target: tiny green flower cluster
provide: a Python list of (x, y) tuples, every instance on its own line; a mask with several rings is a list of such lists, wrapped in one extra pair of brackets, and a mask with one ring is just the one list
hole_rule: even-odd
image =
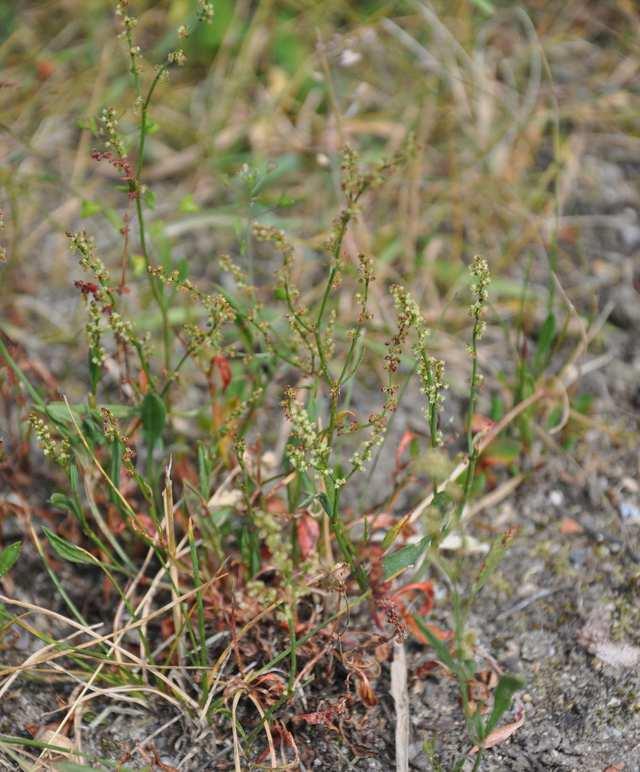
[(444, 380), (444, 362), (428, 354), (427, 343), (430, 331), (416, 301), (404, 287), (395, 284), (391, 289), (398, 319), (398, 331), (389, 344), (389, 351), (386, 358), (389, 370), (394, 373), (399, 366), (402, 349), (411, 329), (415, 331), (416, 339), (412, 349), (417, 365), (417, 371), (420, 381), (420, 390), (426, 397), (425, 416), (429, 425), (434, 446), (442, 444), (443, 440), (442, 432), (438, 428), (438, 413), (444, 401), (444, 392), (448, 387)]
[(101, 366), (104, 362), (106, 352), (102, 344), (102, 335), (105, 327), (110, 329), (117, 343), (124, 347), (131, 345), (137, 349), (141, 356), (149, 356), (149, 336), (141, 337), (136, 335), (132, 322), (124, 318), (117, 309), (117, 295), (110, 283), (110, 275), (101, 259), (96, 255), (94, 240), (84, 232), (67, 233), (72, 250), (78, 254), (80, 265), (95, 276), (99, 284), (79, 281), (75, 283), (82, 292), (88, 311), (88, 318), (86, 329), (92, 365)]
[(374, 263), (371, 257), (367, 256), (362, 253), (358, 253), (359, 277), (359, 281), (364, 284), (368, 284), (374, 281), (375, 279)]
[(288, 454), (292, 465), (297, 471), (304, 472), (311, 468), (321, 472), (326, 472), (329, 449), (326, 440), (314, 425), (304, 407), (297, 401), (294, 390), (290, 388), (286, 390), (282, 406), (286, 416), (291, 423), (293, 443), (288, 446)]
[(250, 294), (254, 295), (254, 288), (250, 285), (248, 276), (244, 270), (232, 260), (230, 256), (225, 254), (220, 256), (218, 260), (221, 269), (231, 275), (235, 282), (238, 288)]
[(259, 223), (254, 223), (253, 228), (253, 235), (259, 241), (272, 243), (283, 257), (283, 266), (286, 271), (291, 269), (294, 257), (294, 251), (293, 247), (286, 237), (284, 231), (275, 227), (266, 225)]
[(394, 155), (380, 160), (364, 172), (359, 171), (359, 156), (353, 148), (347, 146), (343, 152), (341, 168), (341, 185), (348, 202), (354, 205), (366, 190), (377, 187), (385, 181), (386, 176), (390, 173), (400, 164), (405, 162), (414, 153), (415, 147), (414, 137), (410, 135), (402, 148)]
[[(473, 322), (471, 343), (468, 347), (468, 352), (472, 360), (472, 366), (470, 384), (470, 394), (467, 421), (467, 436), (468, 452), (473, 466), (477, 457), (477, 451), (473, 444), (473, 418), (476, 408), (479, 388), (483, 381), (483, 376), (478, 371), (478, 359), (477, 344), (484, 334), (486, 323), (481, 319), (485, 310), (488, 298), (488, 289), (491, 277), (487, 260), (477, 255), (473, 259), (470, 268), (470, 273), (475, 281), (471, 287), (473, 302), (469, 309)], [(465, 488), (465, 496), (468, 496), (469, 484)], [(471, 479), (472, 475), (468, 473), (467, 480)]]
[(219, 349), (222, 343), (221, 332), (221, 327), (224, 323), (235, 320), (235, 311), (223, 295), (205, 293), (196, 287), (189, 279), (181, 278), (180, 273), (176, 270), (169, 272), (160, 267), (150, 266), (148, 270), (151, 275), (157, 278), (167, 285), (175, 286), (182, 291), (188, 294), (205, 308), (208, 313), (209, 328), (205, 331), (196, 332), (197, 328), (193, 325), (188, 326), (185, 331), (191, 343), (200, 345), (206, 342), (214, 349)]
[[(6, 262), (7, 258), (7, 254), (6, 249), (4, 245), (0, 245), (0, 263)], [(4, 231), (5, 227), (4, 214), (3, 210), (0, 209), (0, 234)]]
[(88, 314), (88, 320), (85, 328), (89, 345), (91, 362), (97, 367), (101, 367), (106, 357), (106, 351), (102, 343), (102, 314), (97, 302), (86, 299)]
[(122, 34), (129, 32), (137, 25), (137, 18), (129, 16), (127, 11), (129, 4), (129, 0), (117, 0), (115, 12), (116, 16), (120, 17), (125, 31)]
[[(368, 438), (362, 443), (360, 447), (352, 456), (350, 461), (351, 465), (351, 475), (364, 469), (371, 460), (374, 450), (383, 443), (385, 433), (387, 425), (387, 412), (386, 408), (380, 413), (373, 414), (369, 418), (369, 425), (372, 430)], [(388, 408), (392, 409), (391, 404)]]
[(71, 458), (70, 445), (67, 439), (58, 440), (54, 439), (50, 429), (46, 422), (39, 416), (32, 412), (29, 418), (29, 422), (36, 436), (45, 457), (50, 458), (61, 466), (67, 466)]
[(198, 21), (205, 23), (212, 23), (215, 13), (214, 7), (212, 3), (205, 0), (198, 0), (198, 6), (197, 17)]
[(107, 149), (114, 152), (118, 157), (122, 158), (126, 156), (126, 150), (119, 132), (119, 121), (115, 109), (111, 107), (104, 107), (100, 113), (99, 118), (99, 132), (104, 141), (104, 144)]
[(224, 425), (220, 428), (219, 435), (222, 437), (229, 436), (233, 437), (237, 430), (239, 421), (245, 416), (258, 404), (264, 393), (263, 387), (256, 387), (233, 408), (226, 413)]
[(187, 63), (187, 58), (185, 52), (181, 49), (177, 49), (168, 53), (167, 60), (169, 64), (174, 64), (178, 66), (183, 66)]
[(283, 537), (283, 524), (274, 513), (259, 509), (253, 512), (253, 519), (259, 537), (270, 552), (273, 564), (280, 574), (287, 576), (292, 573), (293, 568), (291, 543), (289, 539)]
[(69, 238), (71, 249), (79, 255), (79, 260), (80, 264), (86, 271), (95, 275), (100, 284), (106, 287), (109, 285), (110, 275), (101, 259), (96, 255), (95, 248), (95, 242), (93, 238), (87, 235), (84, 231), (73, 233), (67, 232), (67, 237)]
[(418, 359), (417, 371), (420, 379), (420, 390), (426, 397), (425, 415), (431, 428), (432, 436), (432, 443), (435, 447), (443, 444), (443, 434), (437, 427), (437, 414), (444, 402), (444, 392), (449, 386), (444, 380), (444, 373), (445, 365), (444, 361), (428, 355), (424, 350), (416, 351), (417, 345), (414, 349)]
[(130, 320), (124, 319), (120, 313), (114, 310), (110, 310), (106, 315), (108, 325), (111, 329), (117, 341), (124, 344), (134, 344), (134, 337), (133, 326)]
[(409, 292), (403, 287), (396, 284), (391, 287), (391, 294), (394, 301), (398, 323), (398, 330), (388, 343), (388, 351), (385, 357), (386, 368), (390, 373), (394, 373), (398, 370), (403, 346), (407, 339), (411, 328), (418, 328), (423, 343), (428, 333), (418, 305)]
[(491, 280), (489, 268), (486, 259), (476, 255), (473, 259), (470, 271), (476, 282), (471, 286), (471, 291), (474, 298), (474, 302), (470, 307), (470, 313), (474, 321), (473, 334), (475, 339), (479, 340), (485, 332), (486, 324), (481, 318), (487, 303), (488, 295), (488, 288)]
[(103, 419), (103, 432), (106, 438), (110, 442), (117, 442), (122, 449), (121, 455), (126, 471), (132, 476), (136, 475), (134, 461), (136, 454), (135, 448), (130, 445), (127, 437), (123, 435), (118, 424), (117, 420), (111, 411), (105, 407), (101, 407), (100, 411)]

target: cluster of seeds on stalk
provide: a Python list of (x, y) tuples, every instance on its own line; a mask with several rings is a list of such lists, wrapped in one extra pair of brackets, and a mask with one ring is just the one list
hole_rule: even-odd
[(72, 251), (78, 254), (80, 265), (88, 272), (93, 274), (101, 285), (105, 286), (109, 286), (110, 275), (101, 259), (97, 256), (95, 246), (95, 240), (83, 231), (73, 233), (68, 231), (66, 235), (69, 239)]
[(126, 34), (126, 32), (130, 32), (137, 24), (137, 18), (128, 15), (129, 0), (117, 0), (115, 13), (121, 20), (123, 27), (122, 35)]
[[(471, 288), (474, 301), (470, 307), (469, 312), (473, 319), (473, 335), (476, 341), (480, 339), (483, 335), (487, 324), (481, 318), (484, 312), (488, 298), (488, 288), (491, 280), (489, 268), (487, 261), (480, 256), (476, 255), (473, 259), (470, 269), (470, 272), (475, 281)], [(472, 356), (475, 356), (475, 352), (471, 351)]]
[(285, 393), (282, 405), (285, 414), (291, 424), (291, 435), (294, 442), (289, 445), (288, 454), (292, 465), (297, 471), (304, 472), (311, 468), (320, 471), (326, 471), (326, 462), (329, 449), (326, 440), (321, 434), (310, 418), (305, 407), (298, 402), (293, 389), (288, 388)]
[(170, 52), (167, 57), (168, 64), (174, 64), (178, 66), (183, 66), (187, 63), (187, 58), (185, 52), (181, 49), (177, 49)]
[(84, 232), (67, 233), (72, 251), (79, 256), (80, 265), (95, 277), (96, 282), (75, 281), (75, 285), (81, 292), (86, 304), (88, 315), (86, 329), (92, 363), (97, 366), (101, 366), (105, 360), (106, 352), (102, 344), (102, 336), (105, 324), (111, 331), (117, 343), (123, 346), (134, 345), (142, 351), (148, 351), (149, 337), (137, 338), (132, 323), (121, 315), (116, 308), (116, 299), (110, 283), (110, 275), (103, 262), (96, 253), (94, 240)]
[(387, 344), (388, 350), (385, 359), (385, 366), (389, 373), (396, 373), (400, 365), (402, 350), (411, 329), (417, 326), (419, 321), (422, 317), (418, 305), (407, 290), (399, 284), (391, 286), (391, 294), (394, 301), (398, 323), (398, 330)]
[(370, 435), (353, 454), (350, 461), (353, 473), (361, 471), (371, 460), (374, 450), (382, 444), (387, 426), (388, 417), (386, 408), (387, 404), (382, 412), (372, 414), (369, 418), (368, 425), (371, 429)]
[(50, 458), (61, 466), (67, 466), (71, 458), (70, 445), (66, 438), (59, 440), (55, 439), (48, 424), (42, 418), (33, 412), (29, 418), (29, 422), (35, 434), (39, 444), (45, 457)]
[[(0, 245), (0, 263), (6, 262), (7, 258), (7, 254), (6, 249), (4, 245)], [(0, 209), (0, 233), (4, 232), (5, 226), (4, 213), (2, 209)]]
[(116, 112), (113, 107), (104, 107), (100, 113), (98, 120), (99, 134), (103, 140), (106, 149), (114, 153), (117, 158), (125, 158), (126, 154), (126, 150), (119, 131), (119, 120)]
[(124, 436), (119, 427), (117, 420), (111, 411), (105, 407), (101, 407), (100, 411), (103, 419), (103, 432), (107, 440), (112, 443), (117, 443), (120, 447), (122, 460), (128, 473), (133, 477), (136, 472), (134, 462), (136, 455), (136, 451), (134, 447), (130, 445), (128, 437)]
[(235, 320), (235, 312), (229, 302), (222, 295), (205, 293), (198, 288), (187, 278), (182, 278), (178, 270), (168, 272), (160, 267), (150, 266), (148, 270), (150, 274), (167, 285), (175, 286), (183, 292), (189, 295), (206, 309), (208, 316), (208, 328), (205, 332), (193, 325), (188, 326), (185, 330), (186, 335), (193, 345), (198, 347), (206, 342), (214, 349), (219, 349), (222, 344), (221, 327), (224, 323)]
[(206, 0), (198, 0), (198, 6), (197, 17), (198, 21), (205, 23), (212, 23), (215, 13), (213, 3), (209, 2)]

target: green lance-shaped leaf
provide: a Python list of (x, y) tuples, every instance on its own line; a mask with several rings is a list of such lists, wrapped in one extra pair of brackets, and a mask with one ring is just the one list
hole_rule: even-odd
[(385, 580), (389, 579), (418, 561), (431, 543), (431, 537), (425, 536), (420, 541), (415, 544), (408, 545), (386, 556), (383, 560), (384, 576)]
[(157, 393), (151, 391), (146, 394), (141, 406), (141, 418), (143, 427), (149, 446), (154, 447), (157, 441), (161, 437), (166, 421), (166, 409), (163, 401)]
[(443, 664), (452, 672), (456, 674), (459, 672), (459, 664), (450, 653), (446, 644), (441, 640), (429, 629), (420, 616), (414, 615), (413, 617), (421, 632), (434, 650), (439, 660)]
[(19, 556), (21, 548), (21, 542), (14, 542), (3, 549), (0, 553), (0, 577), (1, 577), (8, 573), (16, 562)]
[(46, 527), (43, 530), (50, 544), (59, 557), (67, 561), (78, 564), (100, 566), (101, 562), (86, 550), (71, 543), (54, 533)]
[(535, 355), (532, 370), (539, 375), (548, 363), (552, 352), (552, 348), (556, 335), (556, 321), (554, 313), (550, 313), (546, 318), (542, 326), (538, 337)]
[(512, 674), (506, 673), (501, 675), (494, 694), (494, 703), (492, 711), (483, 729), (483, 739), (487, 737), (495, 728), (503, 714), (510, 708), (513, 696), (518, 691), (524, 688), (525, 682), (521, 677)]
[(481, 567), (477, 577), (471, 589), (470, 596), (472, 598), (476, 596), (495, 572), (497, 569), (515, 533), (514, 529), (510, 529), (494, 540), (486, 557)]

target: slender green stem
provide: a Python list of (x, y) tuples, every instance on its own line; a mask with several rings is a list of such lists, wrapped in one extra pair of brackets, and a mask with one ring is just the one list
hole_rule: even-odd
[(356, 580), (361, 591), (364, 592), (369, 588), (369, 580), (367, 575), (357, 557), (355, 548), (349, 537), (340, 514), (339, 509), (340, 491), (334, 487), (333, 478), (328, 478), (330, 481), (330, 486), (334, 491), (332, 496), (329, 500), (330, 504), (329, 520), (331, 529), (342, 554), (349, 566)]
[[(147, 271), (151, 292), (160, 312), (162, 321), (164, 360), (165, 369), (169, 372), (171, 367), (171, 341), (167, 307), (161, 284), (149, 271), (151, 266), (146, 237), (146, 232), (142, 200), (142, 184), (141, 177), (144, 160), (145, 143), (148, 130), (148, 108), (155, 89), (167, 67), (166, 62), (158, 68), (141, 107), (138, 146), (135, 180), (130, 182), (131, 193), (135, 195), (136, 209), (141, 249)], [(132, 70), (138, 93), (139, 93), (139, 78), (135, 64), (133, 62)]]
[(472, 367), (470, 383), (469, 405), (466, 423), (467, 439), (467, 450), (470, 457), (474, 450), (473, 440), (472, 423), (477, 401), (478, 393), (478, 376), (477, 353), (477, 332), (478, 320), (474, 318), (474, 325), (471, 345)]
[(293, 696), (297, 671), (297, 644), (296, 621), (295, 600), (293, 600), (289, 608), (288, 620), (289, 626), (290, 648), (290, 666), (289, 671), (287, 693), (289, 697)]
[[(198, 621), (198, 632), (200, 652), (200, 665), (205, 669), (208, 665), (208, 659), (206, 643), (206, 636), (204, 610), (204, 605), (202, 593), (199, 589), (196, 595), (196, 605)], [(190, 523), (188, 531), (189, 542), (194, 582), (196, 587), (200, 587), (201, 583), (199, 562), (196, 545), (192, 528)], [(202, 702), (205, 704), (208, 696), (208, 681), (206, 677), (202, 679)]]

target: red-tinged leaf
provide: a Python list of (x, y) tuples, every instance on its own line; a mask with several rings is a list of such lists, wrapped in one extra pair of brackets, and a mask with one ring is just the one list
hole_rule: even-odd
[(404, 465), (401, 460), (403, 454), (413, 440), (416, 436), (414, 432), (406, 430), (403, 434), (396, 450), (395, 457), (395, 467), (398, 472)]
[(416, 677), (421, 680), (427, 677), (431, 673), (436, 670), (440, 667), (440, 663), (436, 660), (427, 660), (418, 667), (415, 672)]
[(402, 587), (393, 593), (393, 598), (398, 600), (403, 595), (414, 592), (420, 592), (423, 597), (422, 605), (416, 610), (414, 608), (414, 613), (418, 613), (422, 616), (429, 614), (433, 607), (434, 595), (434, 589), (431, 581), (410, 583)]
[(518, 441), (505, 437), (494, 440), (484, 452), (481, 457), (481, 467), (505, 466), (509, 466), (517, 461), (522, 450), (522, 444)]
[(231, 369), (228, 361), (224, 356), (220, 355), (214, 356), (212, 361), (217, 369), (221, 379), (223, 393), (227, 389), (232, 379)]
[(472, 431), (475, 433), (487, 431), (491, 429), (495, 426), (495, 422), (489, 418), (480, 414), (475, 414), (472, 416), (471, 425)]
[(300, 714), (294, 716), (294, 720), (304, 721), (308, 724), (317, 725), (324, 725), (333, 728), (333, 721), (338, 717), (346, 712), (347, 706), (347, 698), (343, 697), (335, 705), (331, 705), (326, 709), (310, 713)]
[(388, 661), (390, 659), (392, 651), (392, 646), (389, 641), (385, 641), (385, 642), (379, 645), (375, 648), (374, 653), (376, 660), (380, 663)]
[[(524, 711), (521, 707), (516, 716), (516, 721), (497, 728), (490, 733), (484, 741), (483, 746), (486, 749), (493, 747), (502, 743), (514, 734), (524, 723)], [(470, 755), (477, 753), (479, 750), (479, 746), (475, 746), (470, 750)]]
[(358, 671), (357, 676), (356, 690), (359, 697), (365, 705), (372, 707), (378, 704), (378, 699), (374, 691), (368, 678), (362, 673)]
[(142, 394), (147, 394), (149, 386), (148, 378), (144, 370), (140, 370), (138, 377), (138, 383), (140, 390)]
[(314, 550), (318, 540), (320, 532), (319, 523), (309, 513), (305, 512), (299, 519), (297, 523), (297, 538), (302, 558), (306, 559)]
[(369, 527), (371, 531), (391, 528), (390, 527), (394, 524), (395, 520), (394, 516), (387, 512), (382, 512), (374, 517), (373, 521), (369, 523)]
[(289, 511), (284, 501), (278, 495), (274, 495), (267, 498), (265, 504), (265, 509), (270, 513), (277, 515), (287, 516)]

